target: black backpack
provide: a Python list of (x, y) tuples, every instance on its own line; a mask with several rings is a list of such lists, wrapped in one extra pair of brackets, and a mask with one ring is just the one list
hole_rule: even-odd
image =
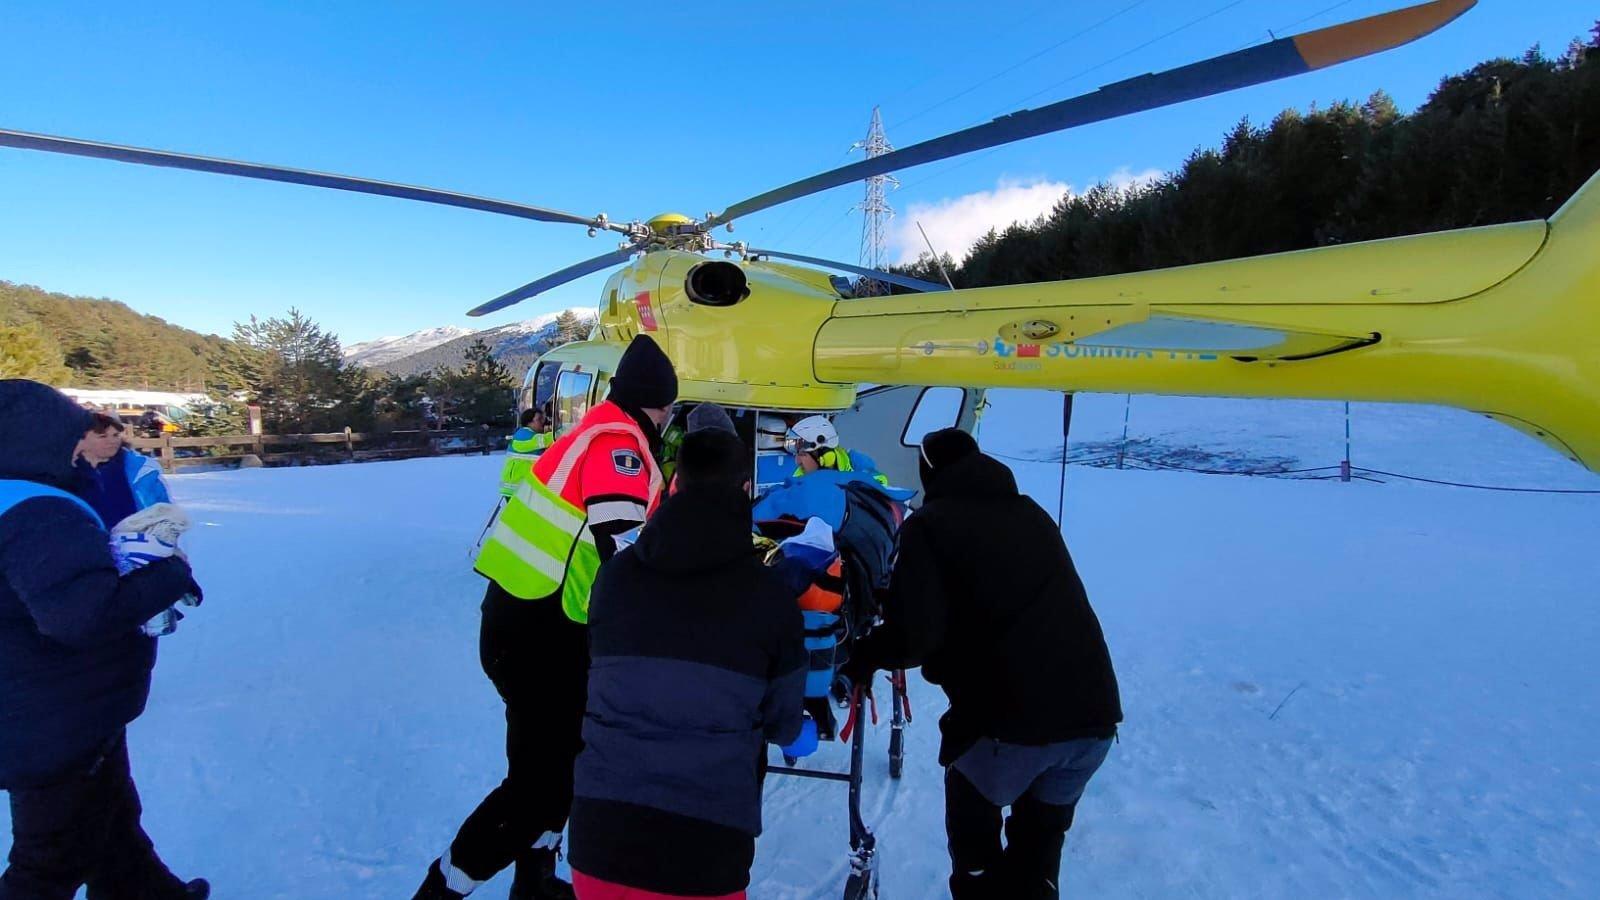
[(905, 507), (872, 485), (853, 481), (843, 486), (846, 496), (845, 516), (836, 536), (836, 544), (843, 559), (850, 619), (859, 634), (876, 618), (879, 609), (878, 594), (888, 589), (898, 529), (905, 517)]

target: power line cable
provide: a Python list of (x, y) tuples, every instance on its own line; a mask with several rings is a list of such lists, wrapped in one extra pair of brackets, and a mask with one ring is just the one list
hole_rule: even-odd
[[(1210, 19), (1244, 3), (1247, 0), (1233, 0), (1223, 6), (1164, 33), (1120, 54), (1116, 55), (1029, 95), (996, 112), (994, 116), (1004, 115), (1016, 111), (1030, 100), (1091, 74)], [(972, 155), (929, 174), (922, 178), (903, 186), (901, 190), (907, 190), (942, 177), (956, 170), (997, 153), (1008, 145), (1002, 145), (976, 155)]]
[[(1352, 3), (1355, 0), (1340, 0), (1342, 1), (1311, 14), (1279, 28), (1268, 30), (1268, 41), (1276, 39), (1279, 34), (1289, 31), (1297, 27)], [(1264, 42), (1259, 38), (1240, 45), (1234, 52), (1245, 49)]]
[[(1137, 0), (1126, 7), (1002, 70), (982, 80), (955, 94), (937, 102), (907, 117), (898, 120), (885, 127), (885, 131), (895, 129), (953, 101), (1077, 39), (1151, 1), (1149, 0)], [(814, 217), (820, 203), (785, 231), (782, 239), (772, 241), (773, 246), (778, 246), (787, 241), (807, 221)], [(901, 96), (930, 81), (932, 77), (921, 80), (891, 96)]]
[(973, 84), (961, 91), (894, 122), (887, 128), (898, 128), (928, 113), (964, 96), (1085, 35), (1151, 1), (1149, 0), (1135, 0), (1137, 1), (1081, 30)]
[(1064, 85), (1090, 74), (1147, 48), (1160, 41), (1177, 34), (1243, 4), (1247, 0), (1233, 0), (1223, 6), (1160, 35), (1125, 52), (1058, 82), (1052, 84), (1011, 104), (1012, 108), (1016, 108), (1041, 95), (1055, 90)]
[[(903, 97), (924, 86), (934, 81), (943, 73), (936, 69), (924, 77), (890, 94), (885, 95), (878, 101), (878, 105), (887, 105), (888, 101)], [(1046, 9), (1054, 10), (1060, 4), (1046, 3), (1041, 3), (1038, 9), (1021, 14), (1021, 18), (1031, 23), (1035, 14)], [(1000, 37), (997, 32), (994, 37)]]
[[(1083, 70), (1063, 80), (1054, 83), (995, 112), (991, 118), (1013, 112), (1029, 101), (1043, 94), (1054, 91), (1065, 85), (1082, 78), (1135, 54), (1161, 41), (1174, 36), (1243, 4), (1247, 0), (1232, 0), (1222, 6), (1163, 33), (1145, 42)], [(987, 158), (1005, 149), (1007, 144), (976, 154), (971, 154), (910, 183), (902, 185), (901, 190), (908, 190), (941, 178), (959, 169)], [(1354, 0), (1344, 1), (1305, 18), (1299, 21), (1303, 22), (1332, 11)], [(1122, 11), (1131, 11), (1132, 5)]]
[(1280, 28), (1278, 31), (1286, 31), (1313, 20), (1348, 5), (1355, 0), (1341, 0), (1341, 1)]

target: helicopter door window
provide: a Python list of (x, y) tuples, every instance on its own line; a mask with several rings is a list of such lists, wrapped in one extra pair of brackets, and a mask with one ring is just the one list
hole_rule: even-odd
[(901, 436), (901, 444), (908, 447), (918, 447), (923, 437), (933, 431), (958, 425), (965, 398), (965, 390), (953, 387), (932, 387), (923, 390)]
[(549, 404), (554, 394), (560, 367), (559, 363), (547, 362), (538, 366), (531, 379), (528, 392), (527, 403), (529, 407), (544, 408)]
[(590, 392), (593, 382), (593, 375), (589, 373), (562, 372), (557, 380), (555, 395), (556, 417), (556, 427), (558, 431), (563, 431), (580, 422), (588, 410)]

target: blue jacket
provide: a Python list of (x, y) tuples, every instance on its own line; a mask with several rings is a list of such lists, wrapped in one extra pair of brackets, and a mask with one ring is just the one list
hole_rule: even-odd
[(161, 475), (159, 465), (155, 460), (123, 447), (111, 460), (97, 467), (80, 460), (76, 466), (77, 482), (75, 493), (86, 501), (99, 516), (103, 524), (109, 528), (136, 512), (158, 503), (170, 502), (170, 496)]
[(84, 764), (145, 708), (157, 641), (141, 634), (141, 623), (195, 589), (187, 563), (177, 557), (159, 562), (119, 579), (104, 527), (84, 504), (61, 493), (74, 487), (72, 451), (90, 425), (89, 414), (54, 389), (26, 380), (0, 380), (0, 477), (7, 499), (0, 513), (0, 790), (44, 784)]
[(602, 880), (673, 895), (714, 896), (744, 889), (761, 819), (761, 763), (766, 743), (788, 744), (800, 734), (806, 658), (797, 596), (760, 562), (752, 544), (747, 498), (738, 489), (690, 488), (668, 497), (642, 530), (638, 541), (603, 564), (592, 591), (589, 621), (591, 664), (583, 749), (575, 766), (575, 797), (570, 824), (570, 858), (574, 868)]
[(789, 478), (782, 486), (767, 493), (753, 508), (754, 520), (760, 522), (789, 517), (804, 521), (814, 517), (821, 519), (837, 532), (843, 524), (847, 502), (844, 486), (851, 483), (864, 484), (901, 503), (909, 501), (917, 492), (910, 490), (884, 487), (874, 480), (875, 470), (861, 470), (844, 472), (828, 469), (821, 469), (807, 475)]

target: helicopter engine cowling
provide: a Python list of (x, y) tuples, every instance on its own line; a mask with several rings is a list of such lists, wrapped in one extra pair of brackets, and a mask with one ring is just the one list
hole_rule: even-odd
[(747, 277), (742, 267), (732, 262), (722, 261), (705, 261), (692, 266), (685, 279), (685, 290), (691, 301), (698, 304), (719, 307), (733, 306), (750, 296), (750, 290)]

